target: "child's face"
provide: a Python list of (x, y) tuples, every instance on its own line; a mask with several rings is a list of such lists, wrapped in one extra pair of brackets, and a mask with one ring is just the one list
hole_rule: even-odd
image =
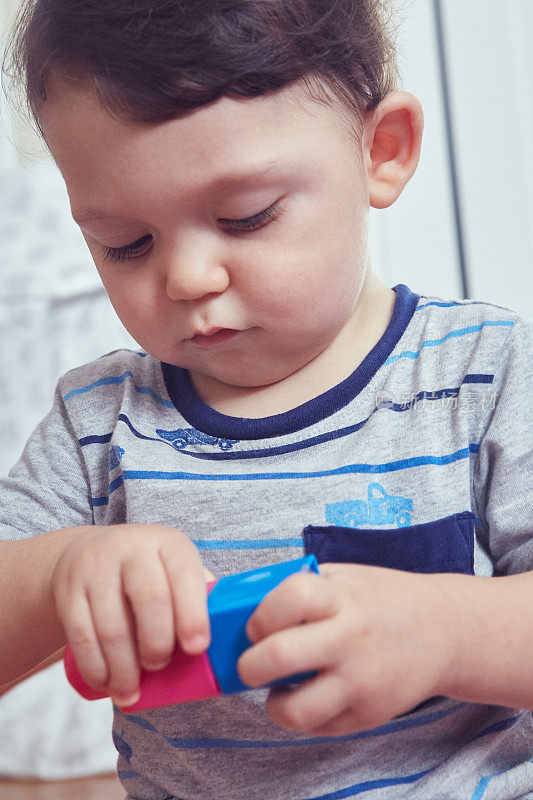
[[(90, 90), (75, 90), (57, 82), (50, 89), (42, 114), (43, 128), (54, 157), (64, 177), (73, 211), (116, 312), (135, 340), (157, 359), (189, 369), (195, 375), (236, 387), (266, 386), (285, 379), (340, 342), (357, 340), (359, 317), (354, 313), (367, 271), (367, 225), (369, 194), (367, 175), (335, 110), (306, 97), (299, 83), (269, 96), (239, 100), (224, 98), (183, 118), (155, 124), (122, 124), (107, 113)], [(226, 173), (249, 172), (268, 163), (271, 172), (239, 183), (215, 181)], [(121, 248), (137, 242), (127, 261), (105, 261), (106, 248)], [(231, 336), (197, 337), (218, 328), (239, 331)], [(264, 216), (249, 225), (237, 222), (269, 210), (278, 218)]]

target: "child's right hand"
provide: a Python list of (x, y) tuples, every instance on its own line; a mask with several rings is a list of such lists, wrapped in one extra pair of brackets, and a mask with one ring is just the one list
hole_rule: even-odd
[(186, 535), (175, 529), (161, 525), (123, 524), (108, 526), (96, 526), (70, 543), (59, 557), (53, 571), (51, 585), (57, 612), (83, 678), (94, 689), (105, 690), (119, 707), (130, 705), (138, 699), (140, 669), (157, 670), (167, 666), (178, 639), (183, 650), (190, 654), (198, 654), (207, 649), (210, 639), (206, 583), (214, 578), (202, 565), (198, 551)]

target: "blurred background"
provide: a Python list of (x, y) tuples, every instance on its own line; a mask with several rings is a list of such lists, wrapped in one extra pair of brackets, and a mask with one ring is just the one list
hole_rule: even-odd
[[(533, 34), (533, 3), (529, 0), (417, 0), (398, 3), (398, 45), (403, 89), (418, 95), (425, 109), (426, 122), (420, 167), (392, 208), (371, 212), (371, 252), (375, 271), (389, 286), (404, 282), (415, 292), (451, 298), (468, 297), (493, 302), (532, 317), (533, 285), (533, 54), (529, 45)], [(119, 347), (137, 347), (114, 314), (102, 287), (81, 234), (71, 218), (66, 191), (59, 171), (44, 153), (36, 135), (13, 117), (3, 94), (0, 98), (0, 471), (4, 475), (18, 458), (28, 434), (49, 409), (56, 379), (69, 369)], [(88, 704), (70, 690), (59, 663), (25, 681), (0, 698), (0, 776), (62, 779), (113, 771), (116, 759), (111, 740), (111, 705), (107, 700)], [(0, 47), (19, 4), (18, 0), (0, 0)]]

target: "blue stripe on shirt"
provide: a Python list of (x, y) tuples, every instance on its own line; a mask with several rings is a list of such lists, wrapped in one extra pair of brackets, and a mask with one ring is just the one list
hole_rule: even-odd
[[(520, 764), (518, 765), (514, 765), (507, 769), (496, 772), (488, 776), (482, 777), (470, 799), (471, 800), (481, 800), (491, 780), (496, 777), (519, 767), (524, 765)], [(533, 763), (533, 760), (530, 761), (525, 763)]]
[(472, 453), (478, 453), (479, 445), (471, 443), (468, 447), (462, 448), (452, 453), (440, 456), (422, 455), (379, 464), (359, 463), (346, 465), (332, 469), (306, 472), (278, 472), (242, 473), (209, 473), (205, 474), (180, 471), (125, 470), (122, 475), (123, 480), (161, 480), (238, 481), (273, 480), (296, 480), (327, 477), (344, 474), (360, 473), (365, 474), (379, 474), (426, 465), (443, 466), (467, 458)]
[[(440, 456), (418, 456), (380, 464), (373, 464), (363, 463), (348, 465), (329, 470), (324, 470), (309, 472), (232, 473), (212, 474), (191, 473), (182, 471), (172, 472), (162, 471), (126, 470), (109, 485), (109, 496), (122, 485), (124, 480), (173, 480), (196, 481), (243, 481), (266, 480), (293, 480), (328, 477), (336, 475), (357, 473), (366, 474), (379, 474), (427, 465), (444, 466), (466, 458), (478, 452), (479, 444), (472, 443), (468, 446), (452, 453)], [(106, 505), (106, 496), (93, 498), (93, 505)]]
[(419, 357), (423, 349), (427, 347), (435, 347), (440, 345), (449, 339), (458, 337), (480, 331), (482, 328), (490, 326), (500, 326), (513, 327), (515, 323), (510, 320), (498, 320), (494, 321), (485, 321), (478, 325), (452, 330), (439, 339), (424, 341), (418, 351), (405, 351), (397, 355), (391, 355), (385, 360), (384, 365), (390, 364), (403, 357), (409, 358), (414, 360)]
[[(240, 740), (217, 738), (194, 738), (162, 737), (176, 749), (265, 749), (312, 746), (319, 744), (340, 744), (352, 741), (385, 736), (435, 723), (466, 708), (468, 703), (459, 703), (451, 707), (430, 713), (404, 719), (397, 719), (375, 728), (341, 736), (330, 736), (291, 740)], [(125, 719), (143, 728), (162, 736), (160, 732), (150, 723), (142, 717), (131, 714), (123, 713)]]
[[(420, 310), (429, 306), (433, 306), (445, 308), (455, 306), (459, 306), (467, 308), (476, 305), (481, 305), (499, 309), (506, 311), (512, 311), (507, 307), (486, 301), (466, 299), (461, 301), (445, 301), (433, 300), (419, 305), (415, 308), (415, 312)], [(423, 295), (419, 295), (420, 300), (422, 300), (426, 297)]]
[(295, 538), (273, 539), (246, 540), (192, 540), (194, 545), (200, 550), (234, 550), (257, 549), (269, 549), (294, 547), (301, 548), (305, 545), (302, 537)]
[(439, 301), (429, 301), (429, 302), (416, 306), (415, 313), (426, 307), (431, 306), (442, 307), (447, 308), (445, 307), (460, 306), (465, 305), (465, 303), (454, 301), (447, 302)]
[[(129, 369), (120, 375), (114, 376), (107, 376), (97, 380), (90, 384), (73, 390), (64, 395), (63, 399), (66, 403), (71, 397), (86, 393), (96, 388), (104, 386), (120, 384), (125, 382), (126, 378), (130, 378), (135, 379), (133, 374)], [(133, 387), (138, 393), (150, 395), (158, 402), (167, 407), (174, 408), (174, 404), (170, 401), (160, 397), (149, 387), (141, 386), (134, 384)]]
[(495, 723), (483, 730), (478, 733), (474, 738), (475, 739), (505, 730), (511, 727), (523, 716), (519, 714), (514, 717), (509, 718), (499, 721)]
[(361, 793), (376, 789), (382, 789), (387, 787), (413, 783), (436, 769), (438, 765), (434, 766), (421, 772), (405, 776), (393, 778), (385, 778), (367, 781), (352, 785), (343, 789), (310, 798), (306, 798), (303, 800), (341, 800), (355, 796)]

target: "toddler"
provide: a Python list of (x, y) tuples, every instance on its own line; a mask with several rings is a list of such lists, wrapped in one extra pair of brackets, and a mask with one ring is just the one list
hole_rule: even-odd
[[(533, 603), (531, 376), (532, 325), (513, 311), (490, 303), (422, 296), (403, 284), (388, 288), (371, 271), (368, 242), (368, 209), (389, 207), (418, 167), (424, 115), (416, 97), (399, 89), (386, 3), (373, 0), (33, 0), (24, 4), (10, 47), (12, 74), (23, 83), (31, 113), (65, 181), (71, 207), (118, 317), (142, 349), (115, 351), (60, 378), (51, 410), (0, 487), (2, 685), (16, 680), (70, 642), (84, 680), (112, 695), (119, 776), (130, 800), (334, 800), (353, 797), (464, 800), (533, 798)], [(322, 574), (293, 575), (268, 595), (248, 621), (251, 642), (237, 666), (250, 692), (128, 714), (138, 695), (139, 669), (158, 670), (167, 664), (177, 641), (191, 655), (209, 646), (205, 580), (312, 554), (317, 556)], [(261, 689), (279, 677), (309, 671), (317, 674), (297, 687)]]

